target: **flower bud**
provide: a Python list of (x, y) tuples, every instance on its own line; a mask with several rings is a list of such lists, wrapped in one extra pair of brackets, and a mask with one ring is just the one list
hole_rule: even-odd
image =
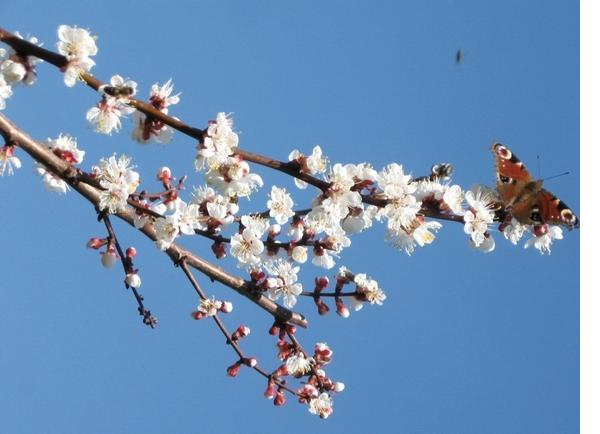
[(171, 178), (171, 172), (169, 168), (165, 166), (158, 171), (156, 176), (157, 180), (161, 181), (166, 182)]
[(249, 367), (254, 368), (258, 363), (257, 359), (253, 357), (249, 357), (251, 358), (244, 358), (243, 361), (244, 364)]
[(137, 254), (137, 250), (134, 248), (136, 247), (130, 247), (126, 249), (126, 256), (131, 259), (133, 259)]
[(101, 262), (102, 264), (105, 268), (109, 268), (113, 266), (116, 262), (118, 258), (117, 257), (116, 253), (111, 248), (107, 251), (102, 253), (101, 256)]
[(330, 310), (327, 304), (321, 300), (320, 300), (317, 302), (316, 303), (319, 315), (326, 315), (329, 311)]
[(336, 302), (336, 311), (340, 316), (344, 318), (348, 318), (350, 314), (350, 313), (347, 307), (346, 307), (341, 299), (337, 299)]
[(105, 238), (103, 239), (96, 237), (92, 237), (86, 244), (86, 248), (96, 249), (96, 250), (106, 245), (107, 241)]
[(227, 375), (231, 377), (235, 377), (238, 375), (241, 365), (242, 364), (238, 361), (232, 365), (227, 368)]
[(284, 394), (282, 391), (278, 391), (276, 394), (274, 401), (274, 405), (277, 406), (282, 406), (286, 403), (286, 399)]
[(224, 313), (231, 313), (233, 309), (233, 304), (229, 301), (223, 301), (220, 306), (219, 310)]
[(548, 233), (548, 225), (546, 224), (538, 224), (540, 225), (535, 225), (533, 228), (533, 232), (535, 236), (539, 237), (544, 235)]
[(141, 286), (141, 279), (137, 273), (130, 273), (126, 275), (126, 277), (125, 282), (127, 286), (132, 288), (137, 289)]
[(217, 259), (220, 259), (226, 256), (226, 252), (225, 243), (217, 241), (215, 241), (211, 246), (211, 248)]
[(334, 384), (334, 388), (335, 392), (340, 392), (344, 391), (345, 387), (345, 384), (341, 382), (337, 382), (335, 383)]
[(265, 398), (270, 399), (276, 398), (275, 397), (277, 393), (275, 385), (272, 381), (269, 381), (266, 389), (264, 393)]

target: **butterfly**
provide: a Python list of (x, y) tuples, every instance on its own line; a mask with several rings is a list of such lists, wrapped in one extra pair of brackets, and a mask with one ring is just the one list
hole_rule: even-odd
[(534, 180), (519, 158), (504, 145), (496, 142), (492, 146), (492, 151), (495, 155), (497, 180), (497, 189), (504, 207), (504, 210), (522, 224), (531, 224), (535, 225), (548, 224), (558, 224), (572, 229), (579, 226), (579, 219), (575, 214), (565, 203), (550, 192), (542, 188), (542, 180)]

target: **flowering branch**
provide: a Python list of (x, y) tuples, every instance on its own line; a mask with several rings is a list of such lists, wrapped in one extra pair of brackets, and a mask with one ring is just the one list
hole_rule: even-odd
[[(180, 94), (173, 94), (173, 81), (153, 85), (147, 102), (135, 98), (138, 83), (115, 74), (106, 84), (90, 74), (98, 50), (95, 38), (85, 29), (61, 25), (58, 30), (57, 53), (40, 47), (35, 37), (25, 39), (0, 28), (0, 38), (11, 50), (0, 49), (0, 110), (4, 109), (17, 84), (32, 85), (37, 76), (35, 65), (43, 59), (61, 70), (65, 85), (71, 87), (80, 81), (100, 93), (101, 100), (86, 112), (86, 118), (96, 132), (107, 135), (120, 130), (122, 117), (130, 115), (134, 125), (131, 138), (141, 143), (168, 143), (176, 129), (196, 141), (195, 170), (204, 172), (205, 186), (196, 187), (188, 203), (180, 197), (187, 177), (176, 178), (168, 167), (162, 167), (155, 178), (163, 184), (160, 192), (137, 191), (141, 181), (128, 156), (103, 158), (89, 173), (75, 166), (83, 161), (85, 151), (78, 149), (76, 139), (66, 134), (44, 144), (34, 140), (0, 114), (0, 131), (6, 142), (0, 149), (0, 176), (22, 166), (14, 151), (18, 146), (32, 157), (47, 189), (63, 194), (72, 188), (92, 203), (109, 234), (105, 239), (92, 238), (87, 245), (96, 249), (107, 247), (101, 258), (103, 265), (110, 265), (120, 258), (125, 274), (125, 286), (132, 290), (145, 324), (155, 327), (157, 321), (145, 307), (139, 291), (141, 279), (133, 265), (134, 247), (123, 251), (110, 220), (111, 213), (143, 233), (182, 270), (200, 299), (194, 319), (211, 317), (239, 359), (226, 370), (234, 377), (242, 366), (248, 366), (268, 380), (265, 396), (279, 406), (286, 402), (286, 392), (309, 406), (309, 411), (325, 419), (333, 412), (331, 395), (344, 389), (343, 383), (331, 381), (323, 367), (331, 362), (333, 351), (324, 343), (316, 343), (314, 353), (307, 352), (296, 335), (296, 326), (308, 327), (304, 316), (291, 310), (301, 296), (312, 298), (321, 316), (331, 310), (322, 298), (333, 298), (337, 314), (346, 319), (350, 314), (345, 299), (358, 311), (366, 304), (381, 305), (387, 297), (376, 281), (364, 273), (353, 273), (342, 265), (335, 276), (335, 288), (328, 292), (329, 277), (316, 277), (314, 291), (304, 291), (297, 275), (312, 251), (312, 264), (330, 270), (343, 250), (351, 245), (350, 235), (368, 230), (375, 220), (386, 224), (386, 241), (409, 255), (433, 242), (443, 220), (460, 223), (473, 248), (489, 253), (496, 247), (490, 229), (495, 223), (504, 237), (516, 245), (525, 233), (533, 234), (524, 247), (535, 246), (541, 253), (550, 252), (553, 241), (562, 238), (561, 225), (570, 229), (579, 226), (577, 217), (565, 204), (541, 188), (541, 181), (534, 181), (521, 163), (504, 145), (496, 143), (491, 147), (496, 159), (498, 182), (495, 190), (479, 186), (467, 191), (449, 181), (453, 166), (447, 163), (435, 164), (428, 175), (414, 178), (399, 164), (392, 162), (377, 172), (369, 163), (331, 165), (319, 145), (309, 155), (293, 149), (285, 162), (240, 148), (231, 117), (222, 112), (203, 129), (193, 127), (168, 114), (170, 106), (179, 103)], [(218, 314), (232, 312), (231, 303), (207, 297), (193, 274), (191, 267), (238, 292), (274, 317), (269, 334), (276, 336), (280, 366), (270, 374), (260, 366), (255, 358), (246, 356), (238, 342), (250, 332), (242, 325), (231, 334)], [(239, 215), (241, 201), (263, 186), (262, 177), (250, 171), (250, 162), (293, 177), (297, 188), (315, 187), (318, 191), (309, 208), (295, 210), (291, 194), (284, 188), (271, 186), (266, 210)], [(231, 254), (250, 279), (234, 276), (174, 242), (183, 235), (198, 235), (213, 241), (211, 249), (217, 260)], [(297, 391), (290, 387), (286, 377), (293, 376), (303, 384)], [(226, 234), (227, 227), (236, 229), (234, 233)], [(345, 285), (354, 285), (353, 289), (344, 291)]]
[[(4, 115), (0, 114), (0, 131), (6, 141), (15, 145), (22, 149), (35, 160), (41, 163), (53, 173), (61, 178), (96, 207), (100, 205), (100, 194), (99, 190), (84, 182), (80, 182), (78, 172), (74, 167), (47, 150), (44, 146), (31, 138), (7, 119)], [(251, 300), (275, 317), (284, 322), (289, 322), (305, 328), (307, 324), (306, 319), (301, 315), (276, 304), (256, 291), (251, 283), (229, 274), (174, 243), (165, 251), (172, 260), (177, 261), (182, 257), (186, 257), (189, 265), (197, 269), (211, 278), (233, 289)], [(123, 209), (115, 213), (116, 216), (133, 226), (134, 217), (130, 210)], [(156, 232), (152, 225), (147, 224), (139, 230), (153, 241), (157, 240)]]

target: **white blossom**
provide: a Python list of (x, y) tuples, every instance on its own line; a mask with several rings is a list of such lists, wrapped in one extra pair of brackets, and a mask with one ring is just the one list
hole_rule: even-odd
[[(298, 150), (294, 150), (289, 154), (288, 159), (290, 161), (297, 161), (300, 165), (300, 172), (312, 176), (326, 172), (328, 163), (328, 159), (323, 154), (320, 146), (315, 146), (311, 155), (307, 157)], [(308, 185), (305, 181), (295, 178), (295, 183), (298, 188), (305, 189)]]
[(280, 188), (274, 185), (273, 185), (269, 194), (270, 198), (267, 203), (267, 207), (269, 210), (269, 215), (276, 220), (278, 224), (285, 224), (294, 214), (292, 209), (293, 205), (293, 200), (285, 188)]
[(62, 25), (58, 28), (58, 33), (59, 41), (57, 44), (58, 52), (66, 57), (68, 62), (64, 70), (64, 82), (69, 87), (73, 87), (83, 72), (88, 73), (96, 63), (89, 57), (97, 54), (98, 49), (95, 42), (95, 38), (90, 35), (89, 31), (81, 28)]
[(7, 83), (1, 74), (0, 75), (0, 110), (1, 110), (5, 109), (6, 105), (6, 100), (12, 96), (12, 90), (11, 86)]
[(299, 267), (293, 267), (289, 262), (279, 259), (264, 267), (272, 277), (268, 277), (269, 298), (276, 301), (282, 296), (286, 307), (291, 309), (297, 303), (297, 297), (302, 293), (302, 285), (297, 283)]
[(201, 301), (196, 310), (206, 316), (213, 316), (217, 314), (222, 305), (221, 301), (213, 299), (205, 299)]
[(303, 353), (297, 353), (287, 358), (285, 365), (289, 374), (295, 376), (299, 377), (308, 373), (312, 370), (312, 360), (305, 357)]
[(479, 247), (486, 239), (488, 226), (493, 223), (494, 215), (492, 208), (496, 199), (493, 193), (489, 190), (479, 186), (470, 191), (465, 192), (465, 198), (470, 209), (465, 212), (463, 217), (464, 221), (464, 232), (470, 235), (471, 241), (475, 247)]
[(527, 225), (524, 225), (519, 222), (513, 217), (510, 223), (504, 226), (502, 232), (505, 238), (511, 242), (512, 244), (517, 245), (520, 240), (526, 231), (527, 231), (531, 228)]
[(19, 158), (14, 156), (14, 147), (6, 145), (1, 147), (0, 148), (0, 176), (2, 176), (6, 173), (9, 175), (13, 175), (15, 169), (21, 168), (21, 162)]
[(386, 298), (387, 298), (383, 290), (379, 288), (378, 283), (373, 279), (368, 279), (365, 273), (362, 273), (355, 275), (354, 279), (357, 295), (354, 300), (355, 304), (354, 308), (358, 311), (363, 307), (363, 302), (368, 302), (372, 304), (382, 305)]
[(323, 419), (328, 418), (333, 412), (333, 401), (331, 397), (327, 393), (323, 392), (316, 398), (311, 399), (309, 403), (309, 412), (318, 416)]
[(200, 170), (207, 166), (210, 168), (218, 165), (227, 160), (229, 156), (233, 155), (233, 149), (238, 146), (239, 139), (238, 135), (233, 130), (233, 119), (223, 112), (219, 112), (215, 121), (210, 121), (203, 141), (199, 144), (195, 164), (196, 170)]
[[(11, 85), (16, 85), (20, 84), (29, 85), (35, 84), (36, 76), (35, 66), (43, 60), (33, 56), (25, 55), (21, 53), (17, 53), (10, 47), (8, 51), (0, 48), (0, 76), (3, 76), (7, 83)], [(15, 36), (21, 39), (25, 39), (29, 43), (40, 46), (42, 45), (36, 37), (32, 36), (24, 38), (19, 32), (14, 32)]]
[(558, 240), (563, 239), (563, 235), (562, 230), (559, 226), (545, 224), (538, 228), (537, 229), (537, 234), (534, 228), (534, 235), (531, 239), (527, 240), (524, 246), (526, 248), (533, 246), (540, 251), (541, 254), (547, 253), (550, 254), (553, 240)]

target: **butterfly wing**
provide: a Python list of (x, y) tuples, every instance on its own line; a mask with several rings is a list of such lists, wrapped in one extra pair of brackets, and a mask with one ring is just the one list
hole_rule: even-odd
[(519, 197), (524, 187), (534, 181), (529, 172), (519, 158), (514, 154), (505, 146), (500, 143), (493, 143), (492, 150), (495, 156), (497, 181), (497, 190), (501, 197), (505, 205), (512, 205), (516, 198)]
[(532, 220), (535, 216), (535, 211), (537, 210), (539, 214), (539, 219), (541, 223), (556, 224), (564, 225), (571, 229), (579, 226), (579, 219), (575, 214), (565, 203), (550, 192), (544, 189), (542, 189), (536, 196), (532, 210)]

